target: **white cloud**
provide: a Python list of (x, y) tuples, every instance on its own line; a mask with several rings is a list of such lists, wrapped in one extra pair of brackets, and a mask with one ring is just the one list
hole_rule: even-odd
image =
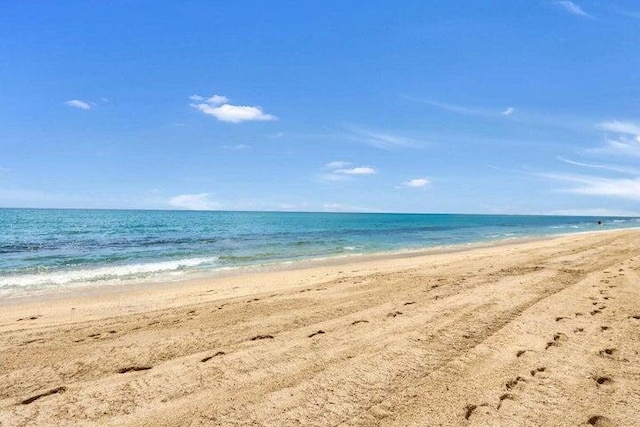
[(369, 176), (377, 173), (376, 169), (368, 166), (347, 167), (353, 164), (345, 161), (334, 161), (325, 165), (322, 169), (329, 170), (329, 172), (320, 175), (320, 179), (326, 181), (346, 181), (358, 176)]
[(192, 104), (191, 106), (197, 109), (205, 114), (215, 116), (219, 121), (223, 121), (233, 123), (240, 123), (246, 121), (268, 121), (275, 120), (277, 117), (264, 113), (259, 107), (247, 106), (241, 106), (226, 104), (216, 107), (203, 103), (199, 104)]
[(76, 108), (84, 110), (89, 110), (93, 107), (90, 104), (84, 101), (75, 99), (65, 101), (65, 105)]
[(404, 182), (399, 186), (402, 188), (423, 188), (431, 184), (431, 181), (425, 178), (416, 178), (408, 181)]
[(377, 173), (375, 169), (367, 166), (360, 166), (362, 167), (357, 167), (346, 169), (338, 169), (334, 171), (335, 174), (354, 175), (372, 175)]
[(220, 204), (211, 200), (210, 193), (201, 193), (197, 194), (186, 194), (175, 196), (169, 199), (169, 205), (178, 209), (191, 210), (214, 210), (219, 208)]
[(214, 95), (210, 97), (205, 101), (205, 102), (211, 105), (220, 105), (225, 104), (229, 102), (229, 100), (227, 97), (220, 95)]
[(516, 110), (512, 107), (508, 107), (508, 108), (501, 112), (500, 114), (505, 116), (509, 116), (513, 114), (515, 111)]
[(345, 161), (334, 161), (325, 165), (325, 168), (332, 169), (340, 169), (348, 167), (352, 163)]
[(228, 103), (230, 99), (221, 95), (214, 95), (206, 99), (198, 95), (192, 95), (190, 99), (203, 102), (189, 104), (191, 107), (196, 109), (205, 114), (213, 116), (218, 120), (233, 123), (240, 123), (246, 121), (269, 121), (278, 119), (275, 116), (264, 113), (260, 107), (254, 106), (233, 105)]
[(593, 18), (593, 16), (587, 13), (579, 6), (575, 3), (571, 1), (556, 1), (555, 4), (561, 7), (566, 11), (571, 14), (584, 17)]

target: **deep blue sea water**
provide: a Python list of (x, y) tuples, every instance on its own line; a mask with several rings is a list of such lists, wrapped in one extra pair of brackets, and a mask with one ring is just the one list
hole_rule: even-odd
[(0, 209), (0, 298), (63, 287), (91, 284), (113, 284), (147, 280), (168, 280), (185, 278), (190, 273), (344, 255), (417, 249), (522, 237), (640, 226), (639, 218), (427, 214), (379, 214), (247, 212), (17, 209)]

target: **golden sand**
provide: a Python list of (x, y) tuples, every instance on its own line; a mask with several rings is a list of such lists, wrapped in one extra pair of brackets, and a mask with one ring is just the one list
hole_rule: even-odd
[(579, 235), (436, 254), (349, 259), (325, 265), (213, 278), (177, 284), (67, 294), (63, 297), (6, 303), (0, 306), (0, 426), (71, 425), (378, 426), (640, 426), (640, 231), (631, 230)]

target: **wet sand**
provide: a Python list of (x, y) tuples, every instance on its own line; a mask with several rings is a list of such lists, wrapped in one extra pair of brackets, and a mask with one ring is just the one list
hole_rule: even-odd
[(446, 253), (347, 261), (335, 264), (207, 279), (178, 284), (65, 294), (64, 298), (42, 298), (0, 305), (0, 426), (69, 425), (395, 426), (640, 426), (640, 230), (629, 230), (575, 235)]

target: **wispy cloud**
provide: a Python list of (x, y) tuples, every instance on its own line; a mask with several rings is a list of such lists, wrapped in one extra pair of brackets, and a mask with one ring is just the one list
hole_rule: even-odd
[(556, 1), (553, 3), (562, 8), (567, 12), (573, 15), (582, 17), (593, 18), (593, 16), (585, 12), (580, 6), (575, 3), (571, 1)]
[(423, 143), (417, 139), (405, 136), (382, 131), (365, 129), (355, 126), (348, 126), (349, 133), (345, 135), (346, 138), (355, 141), (367, 144), (381, 149), (390, 150), (398, 148), (414, 148), (419, 146)]
[(640, 141), (640, 124), (635, 123), (631, 122), (626, 122), (615, 120), (611, 120), (613, 121), (608, 121), (599, 123), (598, 126), (599, 128), (604, 130), (627, 135), (633, 135), (639, 143)]
[(238, 144), (234, 145), (224, 145), (220, 147), (227, 150), (236, 151), (243, 151), (247, 150), (251, 148), (251, 146), (244, 144)]
[(422, 99), (406, 96), (402, 96), (406, 99), (412, 101), (417, 102), (437, 108), (443, 110), (459, 114), (468, 115), (484, 116), (497, 115), (498, 111), (494, 111), (473, 107), (441, 102), (436, 101), (427, 99)]
[(180, 209), (189, 210), (215, 210), (220, 208), (220, 204), (212, 200), (209, 193), (201, 193), (197, 194), (184, 194), (172, 197), (168, 201), (170, 206)]
[(634, 122), (613, 121), (602, 122), (598, 124), (598, 128), (616, 134), (612, 136), (608, 135), (606, 139), (607, 144), (603, 147), (590, 150), (593, 152), (607, 153), (625, 156), (640, 157), (640, 125)]
[(84, 110), (88, 110), (92, 109), (92, 105), (84, 101), (76, 99), (67, 100), (64, 104), (70, 107), (76, 108)]
[(214, 95), (208, 98), (203, 97), (199, 95), (191, 95), (189, 98), (197, 103), (190, 103), (191, 107), (207, 115), (214, 116), (217, 120), (232, 123), (239, 123), (247, 121), (269, 121), (276, 120), (277, 117), (265, 113), (260, 107), (256, 106), (235, 105), (228, 103), (230, 99), (221, 95)]
[(446, 111), (457, 114), (470, 116), (487, 117), (491, 117), (510, 116), (515, 112), (515, 108), (511, 106), (501, 108), (491, 108), (472, 106), (468, 106), (457, 104), (448, 103), (427, 99), (423, 99), (406, 96), (403, 96), (404, 99), (420, 103)]
[(511, 116), (513, 113), (514, 115), (515, 109), (512, 107), (508, 107), (503, 111), (499, 114), (506, 116)]
[(613, 7), (613, 10), (620, 15), (636, 19), (640, 19), (640, 12), (627, 10), (617, 7)]
[(325, 165), (325, 168), (330, 169), (338, 169), (345, 168), (351, 165), (351, 163), (346, 161), (333, 161)]
[(569, 193), (597, 196), (608, 196), (636, 200), (640, 200), (640, 177), (632, 178), (608, 178), (585, 175), (561, 174), (542, 174), (543, 177), (575, 184), (577, 184), (562, 191), (571, 192)]
[(622, 166), (607, 164), (596, 164), (580, 162), (565, 158), (558, 155), (557, 159), (565, 163), (577, 166), (589, 168), (598, 169), (626, 174), (633, 175), (640, 175), (640, 169), (626, 167)]
[(397, 188), (424, 188), (430, 185), (431, 181), (426, 178), (416, 178), (404, 182), (400, 184)]

